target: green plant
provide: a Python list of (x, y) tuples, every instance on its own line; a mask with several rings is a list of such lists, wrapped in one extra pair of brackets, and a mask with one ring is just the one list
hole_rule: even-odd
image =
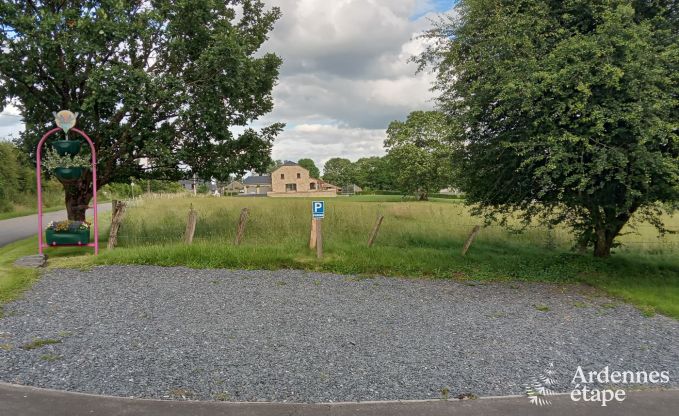
[(230, 401), (231, 399), (231, 395), (227, 392), (220, 392), (218, 393), (217, 393), (213, 396), (215, 400), (220, 401)]
[(538, 304), (534, 305), (534, 307), (535, 309), (542, 312), (546, 312), (550, 311), (550, 307), (546, 305), (542, 304)]
[(48, 339), (50, 338), (43, 339), (37, 338), (32, 341), (21, 346), (22, 349), (27, 350), (37, 349), (46, 345), (57, 344), (62, 342), (61, 340), (55, 339)]
[(44, 354), (40, 356), (41, 359), (46, 361), (50, 362), (58, 360), (62, 358), (62, 356), (60, 355), (49, 353), (48, 354)]
[(441, 400), (448, 400), (449, 398), (449, 394), (450, 392), (448, 387), (444, 387), (440, 389), (440, 392)]
[(91, 225), (88, 221), (75, 221), (65, 220), (63, 221), (53, 221), (48, 224), (47, 229), (52, 230), (56, 232), (71, 232), (86, 231), (90, 229)]
[(87, 168), (91, 167), (91, 160), (90, 156), (80, 155), (71, 156), (69, 155), (60, 155), (53, 149), (49, 148), (45, 158), (42, 163), (42, 165), (49, 173), (54, 173), (56, 169), (61, 167), (66, 168)]

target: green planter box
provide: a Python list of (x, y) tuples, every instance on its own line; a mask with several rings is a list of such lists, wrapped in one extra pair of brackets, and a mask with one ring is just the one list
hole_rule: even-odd
[(80, 179), (83, 175), (83, 168), (77, 167), (57, 167), (54, 171), (55, 176), (60, 180), (69, 181)]
[(83, 245), (89, 244), (90, 238), (90, 230), (85, 230), (70, 232), (72, 231), (60, 231), (58, 232), (54, 230), (48, 229), (45, 231), (46, 235), (46, 241), (48, 245), (62, 245), (66, 244)]
[(73, 156), (77, 155), (81, 149), (81, 142), (77, 140), (60, 140), (52, 142), (52, 146), (59, 155), (63, 156), (67, 154)]

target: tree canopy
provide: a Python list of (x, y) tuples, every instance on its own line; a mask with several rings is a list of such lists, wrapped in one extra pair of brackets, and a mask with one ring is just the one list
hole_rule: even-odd
[[(98, 185), (102, 185), (132, 177), (172, 177), (197, 175), (203, 178), (227, 179), (229, 175), (251, 169), (264, 169), (269, 162), (272, 142), (283, 125), (276, 123), (257, 131), (247, 126), (253, 121), (272, 110), (272, 92), (282, 60), (273, 53), (257, 53), (280, 14), (279, 8), (266, 9), (261, 0), (162, 0), (150, 2), (136, 1), (101, 0), (84, 2), (44, 1), (4, 1), (0, 5), (0, 109), (11, 103), (19, 108), (27, 127), (20, 140), (27, 151), (33, 152), (41, 135), (53, 125), (52, 112), (66, 109), (81, 113), (77, 124), (94, 140), (98, 155)], [(89, 177), (65, 186), (70, 219), (81, 219), (93, 192)], [(147, 157), (151, 165), (145, 170), (137, 161)]]
[(432, 41), (418, 60), (422, 68), (431, 64), (437, 73), (438, 105), (460, 133), (461, 189), (466, 192), (467, 200), (491, 217), (518, 213), (526, 223), (535, 219), (552, 224), (567, 223), (577, 232), (581, 245), (593, 245), (595, 256), (608, 256), (620, 231), (633, 217), (650, 221), (662, 231), (661, 210), (673, 206), (679, 197), (679, 8), (676, 1), (608, 0), (460, 0), (454, 14), (442, 19), (427, 35)]
[(410, 113), (405, 122), (393, 121), (387, 129), (387, 138), (384, 143), (397, 188), (405, 193), (417, 195), (420, 200), (426, 200), (429, 194), (451, 185), (454, 176), (453, 149), (453, 133), (444, 114), (434, 111), (417, 111)]
[(354, 183), (354, 168), (352, 162), (348, 159), (336, 157), (330, 159), (324, 164), (322, 180), (340, 187)]
[(302, 158), (304, 159), (300, 159), (297, 163), (302, 167), (308, 170), (312, 178), (320, 178), (320, 172), (318, 168), (313, 160), (308, 158)]

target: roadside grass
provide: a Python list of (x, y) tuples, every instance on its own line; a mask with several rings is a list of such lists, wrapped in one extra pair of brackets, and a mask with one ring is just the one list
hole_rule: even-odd
[(35, 253), (37, 244), (37, 238), (33, 239), (28, 239), (19, 241), (0, 248), (0, 318), (3, 314), (2, 305), (7, 302), (16, 298), (36, 280), (39, 272), (35, 269), (23, 268), (14, 267), (13, 262), (18, 258)]
[[(345, 274), (506, 281), (516, 280), (561, 283), (585, 283), (636, 305), (647, 317), (656, 312), (679, 318), (679, 254), (672, 236), (653, 242), (648, 235), (640, 233), (623, 236), (633, 244), (619, 250), (609, 259), (594, 259), (591, 254), (581, 255), (571, 251), (572, 239), (565, 230), (550, 230), (534, 227), (519, 235), (498, 227), (484, 227), (466, 257), (460, 256), (460, 250), (471, 228), (481, 221), (469, 215), (464, 205), (446, 199), (444, 203), (391, 200), (392, 196), (380, 196), (378, 200), (366, 201), (354, 197), (329, 199), (323, 224), (325, 257), (319, 261), (308, 247), (310, 215), (309, 199), (221, 198), (178, 198), (171, 201), (149, 200), (129, 209), (119, 236), (120, 246), (97, 257), (61, 258), (52, 262), (52, 267), (90, 267), (96, 265), (129, 264), (190, 267), (194, 268), (301, 269)], [(181, 243), (188, 210), (191, 205), (199, 212), (199, 218), (193, 246)], [(243, 207), (251, 209), (243, 245), (233, 245), (237, 220)], [(384, 215), (385, 219), (374, 247), (366, 248), (368, 235), (378, 214)], [(668, 224), (676, 229), (679, 221), (674, 217)]]

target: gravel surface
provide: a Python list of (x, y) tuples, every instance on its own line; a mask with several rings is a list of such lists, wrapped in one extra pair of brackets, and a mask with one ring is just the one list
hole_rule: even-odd
[[(97, 267), (91, 271), (51, 270), (20, 300), (5, 306), (5, 317), (0, 320), (0, 381), (81, 392), (153, 398), (216, 400), (317, 402), (400, 399), (426, 399), (470, 393), (480, 396), (522, 394), (524, 384), (554, 363), (558, 384), (555, 390), (566, 391), (578, 365), (595, 372), (607, 365), (616, 370), (670, 371), (671, 382), (662, 387), (679, 386), (679, 322), (664, 316), (646, 317), (629, 305), (616, 303), (585, 287), (522, 283), (492, 283), (386, 278), (363, 278), (289, 270), (271, 271), (201, 270), (139, 266)], [(24, 349), (35, 339), (59, 341), (34, 348)]]

